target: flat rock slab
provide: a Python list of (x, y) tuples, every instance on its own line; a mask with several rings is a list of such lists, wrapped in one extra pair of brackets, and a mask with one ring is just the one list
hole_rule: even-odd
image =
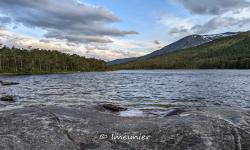
[(182, 150), (188, 149), (197, 150), (215, 150), (219, 149), (234, 150), (246, 150), (250, 149), (250, 145), (249, 141), (250, 137), (250, 114), (248, 110), (235, 109), (229, 108), (214, 107), (208, 108), (185, 108), (184, 113), (158, 118), (128, 117), (122, 117), (106, 112), (100, 112), (91, 108), (68, 108), (56, 106), (32, 106), (24, 108), (0, 112), (0, 149), (7, 150), (33, 150), (40, 149), (51, 150), (92, 149), (102, 150), (111, 149), (117, 150), (122, 149), (147, 149)]

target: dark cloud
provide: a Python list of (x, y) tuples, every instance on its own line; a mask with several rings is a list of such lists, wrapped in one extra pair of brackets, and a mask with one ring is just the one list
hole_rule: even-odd
[(159, 45), (162, 43), (158, 40), (154, 40), (154, 44)]
[(211, 15), (219, 14), (232, 10), (233, 10), (250, 6), (250, 3), (245, 0), (176, 0), (179, 2), (187, 9), (192, 13), (197, 14), (213, 14)]
[(63, 32), (56, 30), (52, 31), (51, 31), (46, 34), (45, 33), (45, 37), (50, 38), (54, 38), (62, 40), (67, 39), (68, 42), (75, 43), (92, 43), (90, 42), (99, 43), (112, 43), (113, 41), (108, 38), (104, 36), (98, 35), (100, 36), (96, 35), (88, 35), (79, 33), (69, 32)]
[(191, 34), (206, 34), (211, 33), (217, 30), (223, 29), (227, 29), (229, 32), (231, 27), (235, 27), (238, 29), (240, 29), (248, 25), (250, 25), (250, 18), (244, 18), (226, 17), (216, 16), (211, 19), (203, 24), (197, 25), (195, 25), (190, 29), (180, 26), (182, 27), (175, 27), (170, 29), (169, 34), (171, 35), (183, 37)]
[(0, 12), (13, 20), (11, 21), (17, 24), (22, 24), (28, 27), (41, 28), (46, 30), (49, 32), (44, 36), (59, 39), (64, 39), (70, 42), (78, 43), (89, 42), (95, 42), (106, 43), (113, 42), (106, 37), (108, 36), (123, 36), (131, 34), (138, 34), (134, 31), (124, 31), (114, 28), (107, 26), (111, 23), (115, 23), (121, 20), (111, 12), (102, 7), (91, 6), (80, 3), (76, 0), (44, 0), (40, 1), (22, 0), (1, 0), (0, 3)]
[[(191, 13), (200, 15), (200, 17), (204, 17), (204, 21), (209, 18), (209, 20), (205, 22), (191, 23), (191, 26), (174, 26), (169, 29), (169, 34), (172, 35), (180, 36), (181, 37), (186, 36), (190, 34), (207, 34), (220, 31), (221, 30), (233, 31), (238, 30), (245, 30), (248, 24), (249, 26), (250, 24), (250, 18), (247, 12), (250, 10), (250, 1), (248, 0), (175, 0), (182, 4), (185, 8), (191, 12)], [(192, 21), (195, 22), (197, 21)]]
[(42, 39), (41, 38), (40, 42), (45, 43), (50, 43), (50, 40)]
[(175, 27), (171, 29), (170, 28), (169, 34), (174, 35), (178, 34), (179, 35), (185, 35), (189, 34), (189, 30), (186, 28), (182, 26), (180, 27)]
[(1, 17), (0, 15), (0, 24), (7, 24), (11, 22), (11, 18), (7, 17)]
[(195, 33), (208, 33), (215, 30), (222, 28), (229, 28), (234, 26), (238, 26), (238, 28), (242, 27), (246, 25), (250, 24), (250, 19), (241, 19), (229, 17), (222, 17), (218, 16), (213, 18), (204, 24), (202, 25), (195, 25), (191, 30)]

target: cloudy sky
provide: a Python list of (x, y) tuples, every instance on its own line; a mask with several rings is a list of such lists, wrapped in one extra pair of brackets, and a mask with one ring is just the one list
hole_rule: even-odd
[(0, 43), (10, 46), (14, 46), (24, 48), (30, 47), (34, 48), (51, 49), (57, 50), (68, 53), (74, 53), (88, 57), (93, 57), (106, 60), (111, 60), (121, 58), (140, 56), (149, 53), (190, 34), (210, 34), (233, 31), (246, 31), (250, 30), (250, 0), (59, 0), (58, 0), (0, 0)]

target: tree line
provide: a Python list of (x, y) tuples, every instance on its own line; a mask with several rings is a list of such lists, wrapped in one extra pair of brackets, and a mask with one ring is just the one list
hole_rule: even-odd
[(87, 71), (102, 71), (106, 69), (106, 64), (104, 61), (91, 58), (87, 58), (79, 56), (75, 54), (72, 55), (59, 52), (60, 51), (50, 50), (44, 50), (36, 49), (30, 50), (20, 49), (13, 47), (11, 48), (4, 46), (0, 49), (0, 73), (49, 73), (78, 71), (82, 72)]

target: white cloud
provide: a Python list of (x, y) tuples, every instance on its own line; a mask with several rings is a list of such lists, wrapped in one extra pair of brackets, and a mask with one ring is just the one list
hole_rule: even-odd
[(89, 56), (87, 57), (92, 57), (105, 60), (109, 61), (112, 60), (123, 58), (136, 57), (144, 55), (145, 53), (136, 52), (132, 51), (128, 51), (126, 52), (119, 50), (121, 51), (117, 50), (109, 50), (93, 49), (95, 50), (91, 50), (87, 51), (85, 55)]
[[(94, 57), (106, 60), (112, 60), (114, 59), (142, 55), (142, 52), (128, 52), (128, 47), (129, 48), (138, 48), (136, 43), (131, 46), (122, 45), (125, 47), (120, 47), (120, 43), (116, 42), (116, 38), (132, 34), (138, 34), (137, 32), (130, 30), (127, 31), (110, 26), (112, 23), (116, 23), (121, 21), (119, 17), (109, 10), (103, 7), (87, 4), (78, 0), (45, 0), (41, 1), (19, 0), (0, 0), (0, 42), (6, 45), (22, 48), (28, 48), (28, 47), (44, 49), (50, 49), (68, 53), (74, 53), (83, 56), (90, 57)], [(38, 29), (46, 32), (41, 35), (45, 38), (37, 38), (15, 33), (3, 28), (3, 26), (7, 27), (8, 26), (23, 26), (35, 31)], [(121, 51), (126, 49), (127, 51)]]
[(143, 54), (149, 53), (155, 50), (157, 50), (164, 46), (162, 43), (155, 43), (155, 40), (151, 41), (141, 40), (125, 39), (127, 40), (119, 39), (117, 39), (113, 38), (112, 41), (115, 42), (111, 44), (112, 47), (116, 49), (128, 50), (141, 51), (140, 53)]
[(165, 25), (165, 26), (173, 28), (174, 27), (181, 27), (189, 29), (193, 26), (193, 22), (188, 18), (183, 18), (170, 15), (164, 15), (166, 16), (162, 16), (158, 21), (160, 23)]
[(190, 34), (191, 34), (191, 30), (195, 23), (196, 18), (195, 17), (185, 18), (175, 16), (171, 15), (163, 15), (159, 18), (157, 22), (162, 25), (166, 27), (166, 31), (171, 37), (173, 36), (178, 38), (181, 37), (186, 36)]
[[(172, 37), (179, 38), (192, 34), (211, 34), (225, 32), (231, 32), (246, 31), (250, 29), (250, 3), (246, 2), (243, 0), (239, 1), (235, 0), (225, 1), (226, 0), (220, 1), (207, 1), (204, 3), (200, 2), (199, 4), (197, 0), (190, 0), (186, 1), (182, 0), (177, 0), (180, 2), (190, 11), (193, 13), (185, 16), (187, 17), (179, 17), (172, 15), (166, 15), (160, 18), (158, 21), (160, 24), (165, 26), (167, 31), (168, 36)], [(221, 8), (217, 8), (217, 6), (221, 6)], [(232, 7), (234, 9), (228, 9)], [(203, 8), (205, 10), (200, 10)], [(234, 4), (236, 5), (234, 8)], [(217, 4), (219, 5), (214, 5)]]
[[(45, 38), (47, 39), (41, 39), (28, 36), (15, 33), (14, 33), (10, 31), (5, 28), (0, 28), (0, 42), (4, 45), (11, 46), (9, 47), (14, 46), (20, 48), (24, 48), (26, 49), (30, 47), (35, 48), (53, 50), (57, 50), (61, 52), (72, 54), (77, 54), (81, 56), (90, 57), (92, 57), (108, 61), (120, 58), (124, 58), (141, 56), (145, 54), (145, 52), (129, 51), (118, 50), (110, 48), (109, 44), (92, 43), (86, 44), (88, 45), (81, 44), (69, 43), (65, 40), (51, 39)], [(114, 42), (113, 42), (111, 47), (121, 47), (125, 49), (134, 48), (144, 48), (144, 44), (141, 42), (132, 42), (130, 43), (126, 41), (120, 40), (116, 40), (114, 37)]]
[(202, 24), (200, 24), (193, 26), (191, 30), (194, 32), (199, 33), (212, 33), (228, 31), (244, 31), (249, 30), (250, 20), (250, 7), (245, 8), (236, 10), (229, 11), (220, 15), (219, 15), (213, 17), (208, 21)]
[(41, 1), (37, 0), (33, 1), (27, 0), (0, 0), (0, 12), (4, 17), (0, 16), (0, 23), (5, 24), (12, 23), (16, 25), (23, 25), (27, 27), (35, 28), (39, 28), (48, 31), (44, 36), (48, 38), (55, 38), (61, 40), (67, 40), (67, 42), (76, 43), (108, 43), (112, 42), (109, 38), (109, 36), (122, 37), (131, 34), (139, 34), (134, 31), (126, 31), (111, 27), (109, 24), (119, 22), (120, 20), (117, 16), (110, 11), (102, 7), (90, 5), (87, 5), (76, 0), (43, 0)]

